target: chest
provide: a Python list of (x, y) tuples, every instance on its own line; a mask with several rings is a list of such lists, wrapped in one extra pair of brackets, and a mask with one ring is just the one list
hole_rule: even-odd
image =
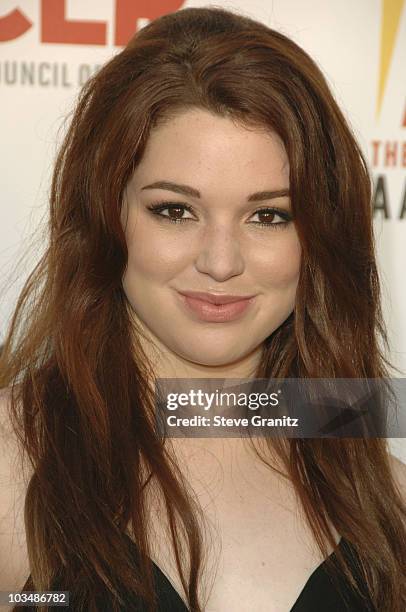
[[(240, 461), (231, 460), (230, 456), (204, 452), (188, 457), (185, 474), (201, 508), (204, 521), (203, 546), (208, 558), (203, 570), (200, 593), (205, 612), (221, 612), (228, 609), (238, 612), (245, 612), (252, 609), (258, 612), (289, 612), (311, 574), (322, 561), (291, 484), (261, 464), (258, 459), (250, 461), (240, 453)], [(186, 600), (171, 552), (162, 510), (151, 515), (154, 549), (153, 559), (168, 577), (179, 594)]]

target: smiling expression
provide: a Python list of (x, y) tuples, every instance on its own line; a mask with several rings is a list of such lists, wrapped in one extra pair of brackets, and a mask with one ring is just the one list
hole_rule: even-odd
[[(192, 363), (213, 366), (231, 364), (259, 354), (265, 339), (282, 324), (293, 310), (300, 269), (301, 249), (291, 212), (289, 194), (289, 164), (283, 143), (275, 133), (261, 129), (254, 130), (200, 109), (190, 109), (152, 130), (142, 159), (127, 185), (122, 212), (128, 251), (128, 265), (123, 278), (123, 286), (135, 319), (154, 344), (170, 354)], [(256, 297), (238, 316), (211, 320), (188, 307), (180, 294), (184, 290)]]

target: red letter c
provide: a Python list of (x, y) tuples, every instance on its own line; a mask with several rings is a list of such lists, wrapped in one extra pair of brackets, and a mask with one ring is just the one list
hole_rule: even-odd
[(10, 13), (4, 17), (0, 17), (0, 41), (3, 42), (12, 40), (24, 34), (27, 30), (31, 28), (32, 22), (23, 15), (19, 9), (15, 9)]

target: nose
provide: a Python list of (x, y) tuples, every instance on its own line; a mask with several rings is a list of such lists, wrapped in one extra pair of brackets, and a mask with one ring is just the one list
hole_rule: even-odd
[(207, 228), (198, 247), (198, 252), (195, 261), (195, 266), (198, 272), (210, 275), (215, 280), (219, 282), (224, 281), (233, 276), (241, 274), (244, 270), (245, 264), (238, 233), (228, 226), (217, 224)]

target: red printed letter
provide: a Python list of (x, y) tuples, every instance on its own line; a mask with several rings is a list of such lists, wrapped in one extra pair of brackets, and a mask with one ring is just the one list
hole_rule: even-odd
[(379, 158), (378, 156), (379, 150), (381, 143), (381, 141), (372, 141), (373, 156), (373, 160), (372, 162), (375, 167), (377, 166), (379, 162)]
[(3, 42), (12, 40), (19, 37), (32, 27), (32, 22), (27, 19), (21, 12), (19, 9), (15, 9), (10, 13), (4, 17), (0, 17), (0, 41)]
[(125, 46), (136, 31), (138, 18), (143, 18), (151, 20), (155, 19), (160, 16), (177, 10), (183, 5), (183, 0), (139, 0), (135, 2), (132, 0), (116, 0), (116, 11), (115, 34), (114, 44), (117, 46)]
[(94, 45), (106, 45), (106, 24), (102, 22), (69, 21), (65, 19), (66, 5), (66, 0), (42, 0), (42, 33), (41, 38), (42, 42), (49, 43), (81, 44)]
[(385, 167), (386, 167), (390, 166), (395, 167), (397, 163), (397, 159), (398, 145), (397, 141), (392, 142), (388, 141), (386, 141), (385, 146)]

